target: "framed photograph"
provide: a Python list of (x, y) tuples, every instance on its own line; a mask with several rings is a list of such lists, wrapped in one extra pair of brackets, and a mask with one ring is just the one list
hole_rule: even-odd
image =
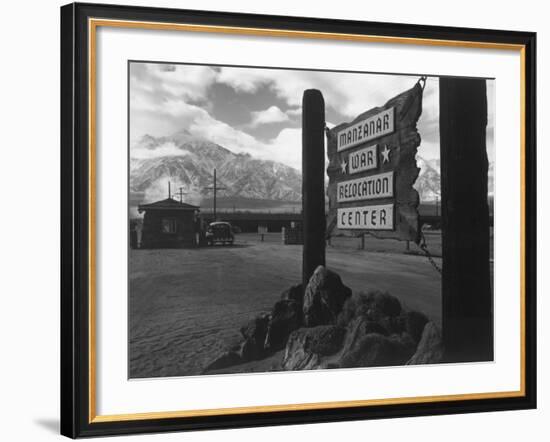
[(73, 437), (289, 424), (536, 408), (536, 218), (535, 81), (536, 37), (535, 33), (72, 3), (61, 8), (61, 434)]

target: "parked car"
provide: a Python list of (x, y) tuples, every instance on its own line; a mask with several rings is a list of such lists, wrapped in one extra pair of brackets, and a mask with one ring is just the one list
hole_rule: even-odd
[(234, 241), (234, 237), (231, 224), (228, 222), (213, 222), (209, 224), (205, 236), (207, 245), (211, 246), (217, 243), (221, 243), (223, 245), (229, 244), (232, 245)]

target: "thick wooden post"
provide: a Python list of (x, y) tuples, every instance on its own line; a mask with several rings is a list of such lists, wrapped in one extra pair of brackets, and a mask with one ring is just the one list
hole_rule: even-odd
[(491, 285), (489, 253), (490, 243), (487, 192), (488, 161), (486, 147), (487, 102), (485, 80), (448, 78), (441, 78), (439, 82), (440, 90), (440, 133), (442, 202), (441, 200), (443, 265), (442, 286), (442, 323), (446, 362), (493, 360), (493, 294)]
[(312, 89), (304, 91), (302, 109), (302, 186), (303, 222), (304, 245), (303, 250), (303, 272), (302, 279), (304, 290), (317, 265), (325, 265), (325, 233), (326, 229), (325, 208), (325, 190), (324, 186), (325, 166), (324, 132), (325, 124), (325, 109), (323, 96), (319, 90)]

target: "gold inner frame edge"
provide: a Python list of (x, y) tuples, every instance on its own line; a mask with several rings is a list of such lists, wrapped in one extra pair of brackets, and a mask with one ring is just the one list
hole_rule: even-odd
[[(256, 28), (151, 22), (88, 18), (88, 41), (89, 145), (89, 229), (88, 233), (89, 247), (89, 368), (89, 399), (88, 422), (92, 423), (210, 416), (233, 415), (249, 413), (316, 410), (335, 408), (342, 408), (450, 401), (491, 399), (521, 397), (525, 396), (525, 207), (525, 133), (526, 123), (525, 119), (526, 101), (525, 56), (526, 49), (525, 45), (500, 43), (384, 36)], [(393, 398), (292, 404), (251, 406), (213, 409), (200, 409), (104, 415), (96, 415), (96, 286), (95, 282), (96, 268), (96, 192), (96, 31), (99, 26), (108, 27), (230, 34), (318, 39), (380, 43), (489, 49), (518, 51), (520, 55), (520, 225), (520, 381), (520, 390), (513, 391)]]

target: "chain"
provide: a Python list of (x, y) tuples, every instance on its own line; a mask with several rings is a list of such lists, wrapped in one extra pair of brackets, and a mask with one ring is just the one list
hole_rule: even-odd
[(421, 231), (421, 242), (419, 246), (420, 248), (425, 254), (430, 263), (434, 268), (440, 275), (442, 274), (442, 270), (440, 266), (436, 263), (433, 257), (429, 251), (427, 246), (426, 241), (425, 235)]
[(426, 86), (427, 78), (426, 76), (421, 76), (418, 81), (419, 85), (421, 82), (422, 92)]

